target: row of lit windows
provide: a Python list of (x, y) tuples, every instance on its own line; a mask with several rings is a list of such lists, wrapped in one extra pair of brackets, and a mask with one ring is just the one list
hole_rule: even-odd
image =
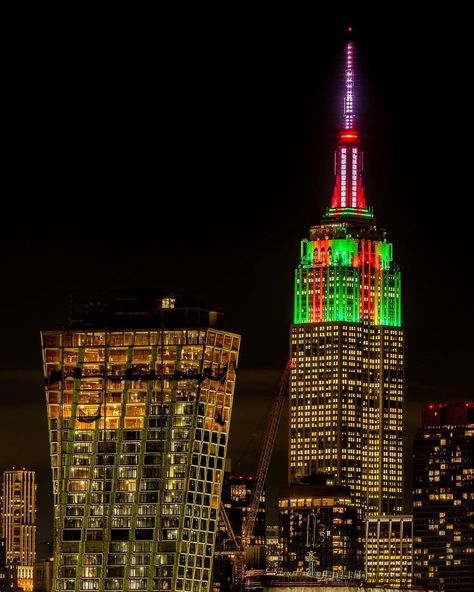
[(148, 331), (102, 332), (43, 332), (42, 337), (43, 348), (101, 346), (128, 346), (153, 345), (171, 345), (204, 344), (238, 350), (240, 340), (239, 336), (227, 333), (208, 330), (181, 329), (181, 330)]

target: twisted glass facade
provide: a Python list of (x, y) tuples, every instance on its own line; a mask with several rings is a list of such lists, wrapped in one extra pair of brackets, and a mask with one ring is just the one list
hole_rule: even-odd
[(55, 566), (53, 590), (118, 590), (163, 591), (178, 590), (209, 591), (219, 503), (230, 422), (240, 339), (237, 335), (206, 328), (46, 331), (42, 333), (43, 358), (48, 414), (55, 507)]

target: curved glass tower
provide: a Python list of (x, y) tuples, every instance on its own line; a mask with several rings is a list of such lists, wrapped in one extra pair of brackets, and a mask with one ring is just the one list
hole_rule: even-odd
[(176, 306), (174, 297), (159, 298), (129, 294), (124, 298), (89, 304), (65, 330), (42, 331), (43, 362), (46, 390), (54, 497), (55, 556), (53, 591), (190, 591), (209, 592), (214, 548), (240, 341), (240, 336), (221, 330), (221, 313), (183, 305)]

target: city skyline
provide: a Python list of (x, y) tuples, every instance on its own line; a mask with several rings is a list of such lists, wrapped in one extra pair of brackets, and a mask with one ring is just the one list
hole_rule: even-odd
[[(325, 89), (330, 70), (337, 71), (340, 43), (324, 38), (317, 42), (307, 33), (302, 42), (313, 49), (294, 72), (276, 57), (269, 70), (270, 89), (281, 89), (276, 80), (281, 72), (291, 89), (271, 103), (271, 93), (256, 81), (257, 67), (247, 73), (254, 86), (258, 108), (252, 111), (257, 140), (267, 148), (265, 160), (260, 165), (256, 150), (239, 169), (253, 172), (236, 183), (239, 190), (246, 186), (244, 179), (256, 181), (250, 195), (240, 199), (236, 188), (230, 188), (227, 206), (236, 214), (236, 221), (228, 221), (217, 190), (208, 197), (210, 206), (198, 206), (189, 199), (184, 210), (168, 203), (163, 209), (152, 205), (154, 222), (145, 219), (147, 205), (119, 211), (109, 219), (108, 197), (94, 213), (67, 203), (26, 214), (23, 227), (3, 234), (5, 265), (10, 282), (2, 295), (6, 338), (2, 359), (2, 402), (5, 406), (3, 432), (6, 442), (17, 442), (1, 456), (4, 467), (23, 464), (38, 471), (41, 488), (41, 531), (47, 534), (49, 494), (46, 418), (43, 411), (41, 363), (38, 353), (38, 328), (62, 322), (68, 295), (73, 289), (93, 286), (167, 283), (183, 288), (187, 281), (206, 297), (223, 305), (229, 329), (243, 334), (242, 359), (236, 401), (236, 418), (245, 418), (257, 392), (261, 399), (260, 411), (262, 415), (287, 352), (286, 328), (291, 320), (291, 294), (293, 254), (309, 218), (314, 220), (322, 210), (331, 184), (329, 176), (331, 157), (328, 147), (334, 124), (326, 114), (332, 89)], [(383, 62), (365, 49), (360, 53), (372, 87), (380, 89), (367, 104), (376, 111), (367, 133), (367, 177), (381, 226), (389, 228), (405, 278), (404, 297), (408, 334), (407, 400), (415, 408), (424, 400), (444, 400), (443, 393), (462, 400), (463, 379), (457, 369), (473, 352), (468, 340), (470, 313), (457, 328), (449, 326), (439, 311), (463, 309), (464, 294), (449, 289), (467, 263), (467, 249), (460, 247), (454, 260), (438, 243), (436, 232), (445, 220), (445, 213), (428, 207), (431, 187), (447, 189), (448, 180), (456, 197), (467, 206), (467, 195), (456, 188), (459, 166), (445, 154), (442, 167), (435, 167), (439, 182), (424, 178), (430, 161), (422, 145), (433, 145), (433, 126), (450, 147), (448, 129), (421, 118), (416, 129), (409, 98), (417, 99), (424, 85), (414, 79), (423, 68), (406, 62), (410, 51), (417, 50), (428, 80), (433, 67), (422, 47), (429, 33), (417, 41), (408, 33), (408, 47), (387, 50), (385, 78), (375, 64)], [(115, 232), (124, 233), (124, 220), (131, 220), (148, 235), (135, 245), (129, 258), (110, 247)], [(267, 284), (253, 269), (258, 267), (275, 276), (279, 290), (269, 298), (267, 310), (253, 305), (267, 293)], [(415, 88), (408, 96), (397, 88), (396, 99), (390, 94), (402, 83), (394, 79), (402, 61)], [(230, 226), (226, 229), (234, 241), (215, 254), (210, 237), (226, 232), (225, 224), (217, 225), (220, 215)], [(234, 422), (234, 448), (229, 455), (235, 458), (246, 447), (251, 430), (238, 430)], [(440, 365), (434, 338), (452, 343), (452, 354)], [(263, 326), (264, 345), (264, 356), (251, 343), (256, 340), (256, 325)], [(153, 250), (158, 270), (149, 276), (149, 261), (136, 255)], [(227, 264), (233, 279), (226, 279), (218, 291), (211, 279), (225, 272)], [(444, 285), (439, 287), (439, 270), (427, 255), (435, 251), (437, 264), (447, 270)], [(180, 279), (172, 275), (168, 260), (179, 260), (184, 267)], [(22, 447), (28, 433), (40, 439), (34, 452)], [(379, 32), (360, 41), (373, 50), (381, 40)], [(452, 118), (455, 100), (442, 89), (438, 105), (448, 102)], [(408, 145), (410, 128), (419, 143), (418, 152)], [(256, 205), (257, 189), (263, 185), (264, 200)], [(64, 240), (68, 254), (57, 255), (57, 247)], [(417, 174), (426, 185), (418, 198)], [(198, 185), (212, 173), (206, 164)], [(259, 112), (268, 107), (269, 112), (257, 126)], [(100, 255), (92, 267), (87, 262), (95, 251)], [(413, 427), (418, 421), (413, 410), (407, 416)], [(150, 237), (157, 228), (162, 231), (155, 243)], [(299, 52), (292, 50), (290, 64), (296, 63)], [(58, 232), (45, 230), (52, 219)], [(424, 219), (426, 234), (416, 236)], [(237, 135), (241, 149), (249, 139)], [(396, 38), (393, 24), (387, 42)], [(251, 459), (244, 460), (246, 470), (252, 470)], [(437, 331), (427, 325), (436, 317)], [(77, 176), (80, 168), (77, 163), (71, 172)], [(281, 170), (269, 176), (270, 166)], [(197, 260), (212, 262), (209, 269)], [(394, 184), (387, 189), (386, 175)], [(270, 146), (278, 135), (277, 147)], [(386, 190), (381, 199), (376, 193)], [(274, 234), (281, 238), (271, 243)]]

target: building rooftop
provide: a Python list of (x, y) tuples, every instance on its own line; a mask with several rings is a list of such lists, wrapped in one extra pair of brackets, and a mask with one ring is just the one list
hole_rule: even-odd
[(474, 402), (469, 402), (446, 403), (432, 403), (424, 405), (422, 409), (422, 427), (428, 427), (453, 426), (460, 425), (466, 425), (474, 423)]
[(195, 297), (189, 296), (184, 297), (173, 293), (156, 290), (126, 290), (108, 296), (85, 300), (78, 300), (73, 302), (68, 329), (108, 329), (173, 328), (223, 328), (223, 312), (202, 307)]
[(334, 498), (338, 498), (342, 497), (347, 498), (352, 498), (350, 488), (338, 485), (308, 484), (301, 484), (297, 483), (280, 489), (280, 499), (296, 499), (313, 497), (314, 498), (321, 497)]

